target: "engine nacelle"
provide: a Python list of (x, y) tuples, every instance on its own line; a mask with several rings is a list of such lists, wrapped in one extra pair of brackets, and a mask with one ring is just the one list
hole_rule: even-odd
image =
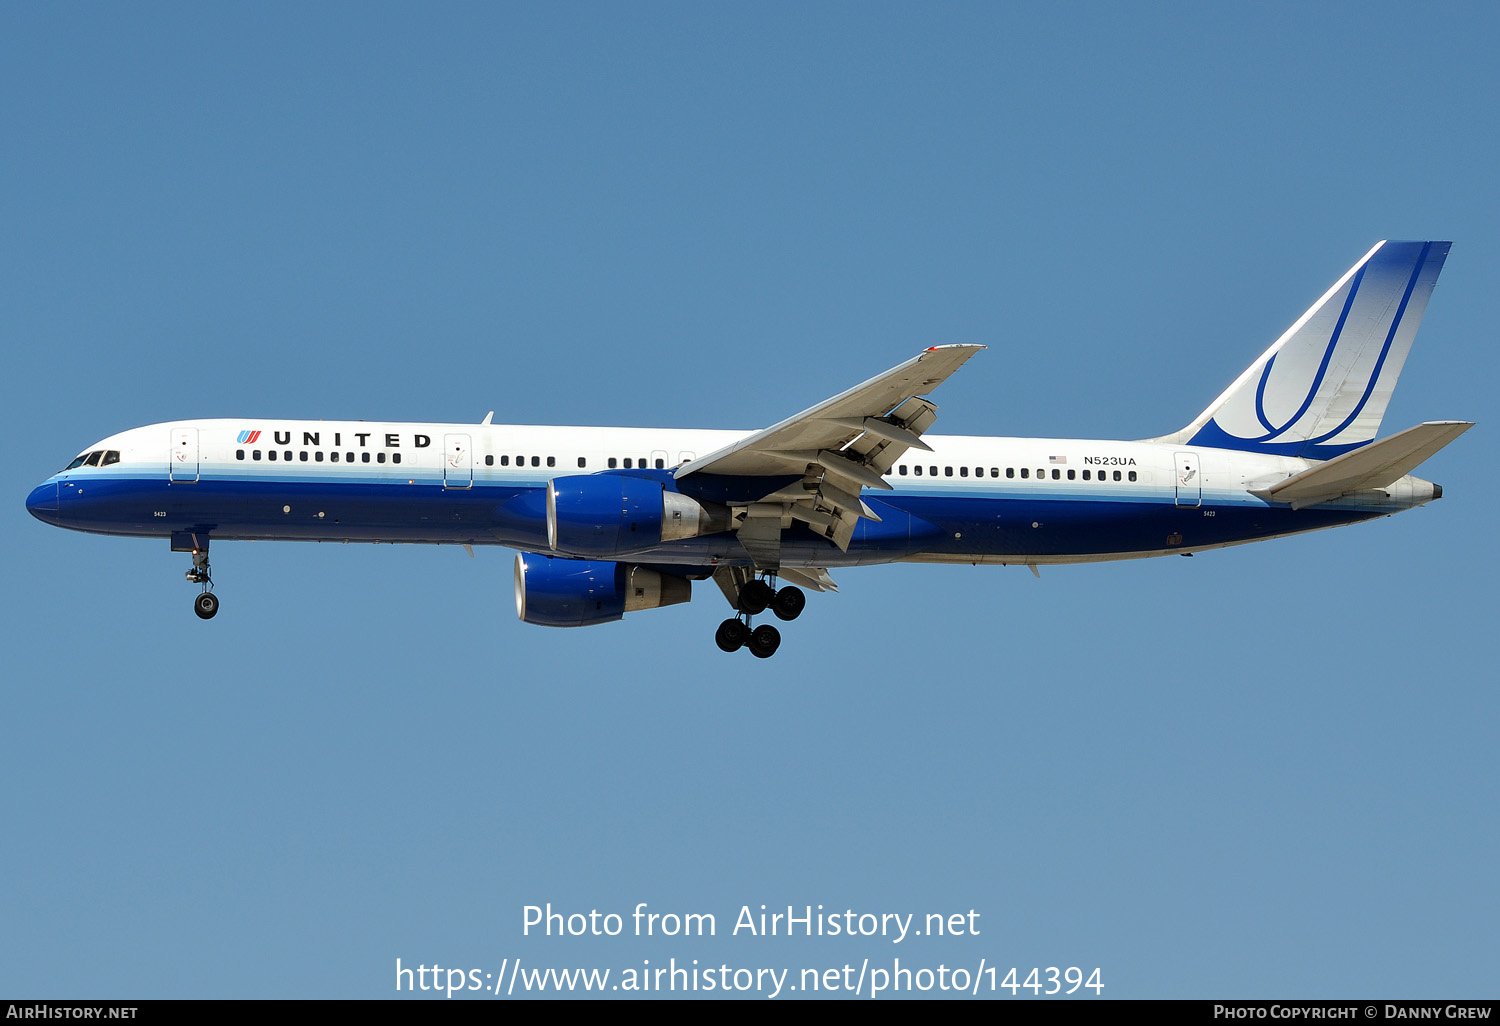
[(687, 602), (691, 597), (691, 581), (680, 577), (624, 563), (568, 559), (532, 553), (519, 553), (515, 565), (515, 594), (518, 617), (526, 623), (560, 627), (585, 626), (618, 620), (627, 612)]
[(576, 475), (549, 480), (546, 491), (546, 516), (549, 545), (553, 551), (575, 556), (612, 556), (641, 551), (667, 542), (728, 530), (731, 522), (728, 508), (700, 502), (687, 496), (666, 490), (659, 481), (619, 475)]

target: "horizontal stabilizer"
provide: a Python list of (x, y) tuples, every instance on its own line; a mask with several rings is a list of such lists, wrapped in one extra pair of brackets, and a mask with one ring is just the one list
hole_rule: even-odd
[(1428, 422), (1411, 428), (1344, 454), (1255, 493), (1272, 501), (1292, 504), (1299, 508), (1331, 500), (1348, 493), (1362, 490), (1383, 488), (1399, 480), (1471, 427), (1474, 422)]

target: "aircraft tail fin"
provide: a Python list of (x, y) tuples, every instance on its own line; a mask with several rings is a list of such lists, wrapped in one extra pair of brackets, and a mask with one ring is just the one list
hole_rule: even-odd
[(1383, 241), (1368, 252), (1187, 427), (1159, 441), (1330, 460), (1374, 440), (1451, 243), (1435, 241)]

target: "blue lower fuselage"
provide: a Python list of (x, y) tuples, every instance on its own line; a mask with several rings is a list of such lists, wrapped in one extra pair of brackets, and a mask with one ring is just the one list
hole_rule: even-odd
[[(783, 565), (830, 567), (902, 561), (1060, 563), (1186, 552), (1358, 522), (1397, 510), (1361, 505), (1331, 505), (1295, 511), (1244, 492), (1202, 493), (1199, 505), (1179, 505), (1171, 488), (1010, 486), (986, 480), (962, 489), (909, 487), (865, 496), (880, 521), (861, 520), (846, 553), (797, 522), (783, 535), (781, 558)], [(169, 537), (186, 532), (212, 540), (283, 540), (492, 545), (547, 552), (544, 479), (444, 488), (442, 480), (417, 473), (403, 480), (359, 481), (206, 474), (195, 482), (168, 481), (165, 474), (143, 475), (92, 469), (58, 474), (32, 492), (27, 507), (44, 522), (85, 532), (144, 537)], [(719, 533), (616, 554), (623, 561), (699, 568), (751, 560), (732, 533)]]

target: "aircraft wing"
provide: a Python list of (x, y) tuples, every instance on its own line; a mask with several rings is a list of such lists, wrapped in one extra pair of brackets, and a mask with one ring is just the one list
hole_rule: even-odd
[(923, 397), (985, 346), (961, 344), (931, 347), (906, 362), (813, 407), (677, 469), (678, 480), (697, 472), (746, 478), (803, 475), (802, 481), (764, 496), (740, 517), (738, 536), (759, 565), (775, 567), (781, 531), (788, 517), (802, 521), (846, 550), (858, 518), (880, 519), (859, 497), (863, 488), (891, 489), (882, 477), (908, 448), (930, 449), (919, 437), (935, 422), (937, 406)]

